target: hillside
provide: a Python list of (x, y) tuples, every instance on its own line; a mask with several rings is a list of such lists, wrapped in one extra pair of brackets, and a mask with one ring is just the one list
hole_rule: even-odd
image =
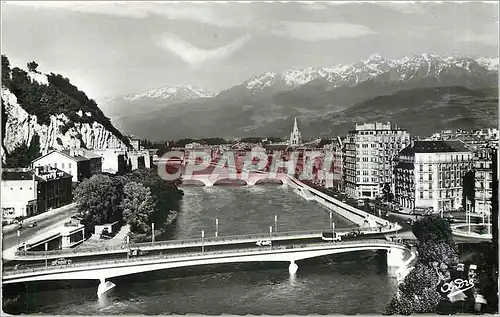
[[(313, 68), (289, 70), (279, 73), (264, 73), (222, 92), (211, 98), (196, 99), (171, 105), (155, 111), (122, 118), (117, 123), (125, 132), (157, 140), (191, 137), (196, 138), (221, 136), (230, 137), (239, 137), (261, 135), (286, 136), (289, 132), (295, 116), (299, 119), (305, 137), (334, 134), (332, 123), (340, 127), (343, 123), (334, 120), (342, 117), (342, 113), (357, 104), (384, 95), (389, 96), (403, 90), (437, 87), (458, 86), (473, 90), (490, 89), (497, 86), (498, 82), (495, 59), (480, 58), (476, 60), (465, 57), (445, 57), (429, 54), (422, 54), (395, 60), (388, 59), (378, 55), (372, 55), (368, 59), (352, 65), (340, 65), (328, 68)], [(326, 118), (335, 121), (327, 123)], [(350, 120), (349, 125), (356, 121)], [(358, 117), (361, 121), (366, 119)]]
[(23, 150), (31, 149), (29, 157), (51, 149), (60, 149), (68, 147), (104, 148), (129, 146), (129, 141), (112, 125), (110, 120), (100, 110), (95, 101), (89, 98), (66, 78), (52, 73), (47, 75), (36, 71), (38, 65), (34, 62), (28, 64), (28, 70), (24, 70), (17, 67), (11, 68), (8, 58), (2, 54), (2, 92), (1, 96), (2, 110), (2, 161), (8, 163), (11, 155), (22, 156)]
[(400, 91), (388, 96), (381, 96), (359, 103), (352, 107), (333, 116), (329, 116), (311, 123), (314, 131), (323, 130), (327, 127), (336, 133), (344, 133), (353, 128), (353, 122), (390, 121), (408, 130), (411, 134), (425, 136), (429, 135), (442, 129), (474, 129), (490, 127), (496, 127), (498, 123), (498, 93), (491, 89), (472, 90), (459, 86), (449, 86), (451, 87), (421, 88)]

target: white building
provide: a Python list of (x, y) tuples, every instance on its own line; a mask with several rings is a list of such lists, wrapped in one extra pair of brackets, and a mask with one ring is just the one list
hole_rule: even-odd
[(116, 149), (107, 149), (103, 150), (94, 150), (93, 152), (97, 155), (102, 156), (102, 172), (113, 174), (126, 172), (127, 164), (127, 154), (126, 150)]
[(393, 177), (394, 159), (403, 148), (410, 143), (410, 135), (406, 130), (391, 126), (391, 122), (383, 123), (372, 123), (356, 124), (355, 129), (350, 131), (347, 138), (344, 143), (344, 184), (346, 193), (351, 197), (365, 199), (374, 199), (382, 195), (384, 187), (390, 187), (393, 182)]
[(50, 166), (63, 171), (73, 176), (73, 182), (79, 182), (86, 178), (89, 178), (93, 175), (102, 172), (102, 158), (89, 150), (81, 149), (71, 149), (73, 150), (52, 151), (32, 161), (32, 167), (43, 166)]
[(294, 121), (294, 126), (291, 133), (289, 142), (289, 146), (298, 146), (302, 144), (301, 132), (299, 131), (297, 122), (296, 117)]
[(398, 163), (395, 168), (395, 199), (402, 207), (410, 209), (421, 208), (431, 208), (435, 211), (449, 211), (459, 209), (462, 205), (462, 196), (463, 176), (471, 169), (473, 162), (473, 153), (459, 141), (416, 141), (399, 153)]

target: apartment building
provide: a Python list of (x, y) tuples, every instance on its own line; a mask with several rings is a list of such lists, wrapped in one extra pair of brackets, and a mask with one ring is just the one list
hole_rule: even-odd
[(396, 158), (399, 152), (410, 143), (410, 134), (405, 130), (392, 125), (390, 122), (384, 123), (372, 123), (356, 124), (355, 129), (350, 131), (345, 141), (344, 154), (344, 179), (345, 191), (350, 197), (365, 199), (374, 199), (381, 196), (385, 186), (391, 186), (393, 179), (394, 158)]
[(435, 211), (447, 211), (459, 209), (462, 205), (462, 197), (463, 177), (473, 166), (473, 153), (459, 141), (415, 141), (399, 153), (398, 163), (395, 167), (395, 199), (402, 207), (410, 209), (421, 208), (431, 208)]
[(44, 167), (28, 168), (16, 168), (2, 169), (1, 194), (1, 203), (3, 215), (3, 219), (9, 222), (13, 220), (17, 217), (30, 217), (44, 212), (52, 208), (57, 208), (72, 202), (72, 176), (65, 172), (49, 166)]
[(492, 157), (497, 154), (497, 150), (491, 147), (484, 147), (474, 151), (474, 174), (475, 178), (474, 187), (475, 196), (474, 213), (489, 215), (491, 211), (491, 203), (493, 179)]

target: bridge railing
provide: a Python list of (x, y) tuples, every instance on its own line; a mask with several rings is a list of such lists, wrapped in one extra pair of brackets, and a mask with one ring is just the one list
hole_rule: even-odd
[(62, 272), (75, 270), (75, 268), (91, 268), (97, 266), (112, 265), (128, 263), (138, 263), (156, 260), (187, 258), (198, 257), (204, 257), (218, 255), (241, 253), (251, 253), (264, 254), (275, 251), (282, 250), (292, 250), (316, 247), (329, 246), (333, 245), (338, 246), (360, 245), (365, 244), (376, 244), (393, 245), (403, 247), (407, 246), (396, 242), (379, 239), (372, 239), (370, 240), (362, 240), (335, 242), (323, 242), (311, 244), (301, 244), (289, 246), (278, 246), (266, 247), (268, 246), (231, 250), (216, 250), (201, 252), (202, 251), (192, 252), (170, 253), (149, 256), (147, 255), (125, 259), (90, 261), (80, 261), (64, 266), (58, 266), (50, 265), (46, 267), (42, 264), (24, 269), (4, 268), (3, 275), (8, 276), (48, 271), (61, 270)]
[[(211, 245), (234, 243), (250, 243), (259, 240), (277, 240), (297, 236), (298, 238), (314, 235), (320, 237), (323, 232), (327, 230), (294, 231), (286, 232), (275, 232), (271, 235), (262, 233), (256, 234), (237, 235), (217, 237), (185, 239), (181, 240), (175, 240), (148, 242), (126, 244), (125, 242), (120, 244), (102, 247), (91, 247), (68, 249), (45, 251), (17, 251), (15, 256), (38, 257), (42, 258), (46, 256), (54, 257), (55, 256), (65, 256), (79, 254), (89, 254), (110, 253), (117, 252), (115, 253), (127, 252), (129, 248), (149, 249), (172, 248), (177, 248), (196, 247), (202, 244)], [(365, 233), (375, 233), (380, 231), (379, 227), (370, 227), (362, 228), (356, 227), (339, 228), (334, 230), (338, 233), (346, 233), (359, 230)]]

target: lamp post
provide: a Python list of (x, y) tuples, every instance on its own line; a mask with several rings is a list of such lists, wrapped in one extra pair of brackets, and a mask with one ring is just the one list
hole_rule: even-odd
[(215, 222), (216, 228), (215, 235), (216, 239), (218, 236), (218, 232), (219, 222), (217, 217)]
[(152, 230), (152, 246), (153, 246), (155, 235), (154, 228), (154, 226), (155, 228), (154, 223), (151, 224)]
[(335, 242), (335, 226), (334, 222), (331, 223), (332, 233), (332, 242)]
[(278, 232), (278, 219), (276, 214), (274, 219), (275, 223), (275, 232)]
[(126, 236), (127, 244), (127, 259), (129, 259), (130, 250), (129, 239), (129, 235)]
[(20, 241), (20, 231), (18, 228), (17, 233), (17, 249), (19, 249)]
[(49, 243), (45, 242), (45, 266), (47, 269), (48, 263), (47, 254), (48, 248), (48, 244)]
[(334, 228), (333, 227), (332, 225), (333, 221), (333, 216), (331, 210), (329, 214), (330, 223), (330, 227)]
[(202, 253), (204, 253), (204, 239), (205, 233), (203, 229), (201, 233), (202, 243)]
[(272, 251), (272, 226), (269, 227), (270, 239), (270, 248)]

